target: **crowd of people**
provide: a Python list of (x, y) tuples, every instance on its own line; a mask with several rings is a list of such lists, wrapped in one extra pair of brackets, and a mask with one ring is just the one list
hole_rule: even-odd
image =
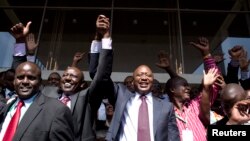
[[(22, 141), (98, 141), (198, 141), (207, 141), (207, 134), (208, 126), (212, 124), (217, 125), (250, 125), (250, 85), (249, 66), (250, 62), (248, 58), (247, 53), (243, 46), (238, 45), (231, 48), (228, 52), (231, 60), (227, 67), (227, 73), (223, 74), (217, 63), (223, 61), (223, 55), (219, 56), (212, 55), (210, 52), (210, 45), (208, 39), (204, 37), (200, 37), (197, 41), (191, 41), (190, 45), (197, 49), (201, 54), (204, 66), (203, 77), (198, 88), (191, 87), (188, 81), (172, 69), (171, 60), (168, 53), (163, 50), (159, 51), (158, 60), (155, 65), (161, 69), (165, 70), (170, 77), (163, 86), (159, 81), (154, 78), (154, 73), (148, 65), (144, 64), (138, 64), (132, 75), (126, 77), (123, 83), (114, 82), (111, 78), (114, 53), (112, 43), (112, 38), (110, 32), (110, 19), (104, 15), (97, 15), (95, 34), (88, 55), (89, 74), (92, 81), (88, 84), (84, 79), (84, 75), (78, 65), (85, 55), (85, 52), (76, 52), (71, 63), (64, 71), (62, 75), (57, 72), (52, 72), (49, 76), (46, 84), (42, 83), (41, 70), (34, 62), (35, 54), (38, 44), (35, 40), (34, 34), (29, 31), (32, 22), (29, 22), (25, 25), (18, 23), (11, 28), (10, 32), (16, 40), (14, 47), (12, 68), (0, 73), (0, 140), (7, 141), (17, 140)], [(237, 77), (240, 70), (240, 78)]]

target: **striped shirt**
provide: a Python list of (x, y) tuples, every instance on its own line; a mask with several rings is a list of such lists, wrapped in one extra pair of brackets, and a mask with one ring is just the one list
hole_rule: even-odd
[[(207, 130), (204, 126), (201, 120), (200, 121), (200, 116), (202, 116), (200, 113), (201, 95), (187, 103), (185, 103), (183, 108), (182, 111), (178, 110), (175, 106), (175, 111), (177, 124), (180, 134), (181, 141), (183, 141), (182, 137), (183, 131), (184, 130), (188, 130), (192, 131), (193, 135), (193, 141), (207, 141), (207, 136), (206, 134)], [(210, 68), (214, 68), (214, 67), (218, 69), (218, 71), (217, 73), (221, 74), (220, 70), (218, 68), (215, 63), (214, 59), (211, 57), (209, 57), (204, 59), (204, 68), (207, 72)], [(212, 96), (210, 96), (210, 104), (213, 104), (218, 94), (219, 89), (221, 89), (218, 86), (214, 85), (212, 85)]]
[(183, 111), (178, 110), (175, 106), (175, 111), (177, 124), (179, 131), (181, 140), (183, 140), (182, 137), (182, 131), (186, 129), (191, 130), (193, 134), (193, 141), (206, 141), (206, 130), (204, 126), (199, 117), (200, 109), (200, 104), (201, 96), (198, 97), (190, 101), (190, 103), (186, 103), (184, 107), (183, 106)]
[[(204, 61), (204, 67), (205, 71), (207, 71), (212, 68), (216, 68), (218, 70), (217, 73), (221, 75), (221, 72), (216, 64), (214, 59), (211, 57), (207, 57), (209, 58), (205, 58)], [(210, 105), (214, 105), (213, 104), (218, 95), (218, 93), (220, 89), (221, 88), (217, 85), (212, 85), (212, 96), (210, 96)]]

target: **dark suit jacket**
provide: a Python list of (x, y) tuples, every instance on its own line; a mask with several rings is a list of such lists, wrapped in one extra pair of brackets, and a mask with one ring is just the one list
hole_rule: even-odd
[[(75, 131), (75, 140), (80, 141), (95, 141), (95, 133), (93, 125), (96, 114), (104, 96), (103, 89), (105, 88), (104, 86), (109, 77), (110, 78), (112, 67), (112, 57), (113, 51), (111, 50), (102, 50), (100, 54), (100, 56), (99, 60), (100, 64), (97, 69), (96, 74), (92, 82), (88, 88), (72, 95), (71, 104), (71, 112), (73, 116), (74, 127)], [(61, 93), (58, 93), (57, 89), (52, 87), (45, 87), (43, 90), (46, 95), (50, 97), (53, 97), (58, 99), (61, 95)]]
[[(169, 102), (169, 99), (162, 96), (158, 97), (153, 95), (153, 125), (154, 129), (153, 129), (155, 141), (178, 141), (180, 140), (178, 127), (177, 127), (173, 104)], [(112, 121), (110, 127), (106, 136), (106, 140), (109, 141), (115, 141), (119, 139), (121, 123), (122, 123), (122, 117), (127, 103), (131, 97), (135, 96), (135, 92), (131, 92), (122, 84), (118, 84), (113, 83), (111, 79), (109, 77), (109, 80), (103, 85), (106, 96), (109, 100), (109, 102), (113, 105), (115, 105), (115, 110)], [(89, 71), (91, 77), (94, 77), (96, 72), (96, 67), (101, 64), (101, 63), (97, 61), (100, 54), (96, 53), (92, 53), (89, 55), (90, 63)], [(112, 57), (114, 56), (109, 56)]]
[[(39, 93), (24, 115), (22, 119), (19, 124), (15, 134), (13, 138), (13, 141), (70, 141), (74, 140), (72, 116), (68, 107), (61, 103), (57, 100), (47, 97), (42, 94)], [(1, 127), (9, 109), (11, 106), (15, 101), (14, 99), (14, 101), (8, 104), (0, 113), (0, 117)]]
[(225, 80), (226, 84), (233, 83), (239, 84), (238, 74), (239, 70), (239, 66), (236, 67), (231, 65), (231, 63), (228, 63), (227, 72), (227, 76), (226, 74)]
[[(179, 131), (176, 122), (176, 120), (174, 112), (173, 104), (171, 103), (166, 99), (162, 97), (160, 98), (153, 95), (153, 127), (154, 137), (155, 141), (179, 141)], [(106, 140), (111, 141), (115, 141), (119, 139), (121, 125), (122, 121), (122, 117), (127, 103), (131, 97), (135, 96), (135, 93), (130, 92), (123, 84), (117, 84), (119, 85), (114, 84), (114, 96), (116, 100), (115, 110), (111, 124), (108, 132), (106, 138)]]
[(242, 87), (246, 90), (250, 90), (250, 78), (249, 78), (245, 80), (241, 80), (240, 78), (240, 83)]

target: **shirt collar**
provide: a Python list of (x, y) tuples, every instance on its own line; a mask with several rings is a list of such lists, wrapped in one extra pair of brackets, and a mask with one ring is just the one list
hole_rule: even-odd
[[(38, 94), (36, 94), (31, 97), (31, 98), (23, 100), (23, 101), (25, 105), (23, 106), (28, 107), (33, 103), (33, 102), (35, 98), (37, 95)], [(16, 106), (17, 104), (20, 100), (19, 98), (18, 98), (16, 102)]]
[(189, 102), (185, 102), (183, 105), (183, 108), (181, 112), (175, 105), (174, 107), (174, 111), (178, 113), (182, 113), (187, 111), (190, 103)]
[[(24, 107), (28, 107), (32, 104), (34, 100), (37, 95), (36, 93), (35, 96), (34, 94), (31, 98), (24, 100), (23, 99), (24, 105)], [(12, 108), (16, 107), (18, 103), (20, 100), (18, 97), (16, 98), (14, 98), (7, 101), (7, 103), (10, 103), (16, 99), (16, 101), (12, 104), (11, 108)]]
[[(152, 103), (152, 92), (149, 93), (145, 95), (147, 97), (147, 101), (150, 103)], [(140, 100), (140, 96), (142, 95), (136, 92), (135, 95), (135, 99)]]
[(70, 98), (71, 99), (72, 99), (72, 95), (66, 95), (63, 93), (59, 99), (61, 99), (61, 98), (66, 96)]
[(5, 88), (5, 94), (9, 94), (7, 93), (12, 92), (7, 88)]

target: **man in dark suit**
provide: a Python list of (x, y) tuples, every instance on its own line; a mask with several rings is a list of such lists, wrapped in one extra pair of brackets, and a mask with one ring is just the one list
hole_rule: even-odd
[(163, 141), (179, 141), (179, 132), (177, 127), (176, 122), (173, 106), (174, 105), (162, 97), (158, 97), (152, 94), (153, 80), (153, 74), (150, 68), (145, 65), (141, 65), (135, 70), (133, 75), (134, 79), (133, 84), (134, 84), (135, 92), (131, 92), (122, 84), (114, 84), (114, 91), (113, 95), (115, 98), (116, 103), (115, 107), (115, 111), (109, 130), (107, 134), (106, 140), (110, 141), (115, 140), (136, 140), (138, 137), (138, 133), (140, 128), (138, 124), (146, 116), (139, 119), (139, 107), (141, 103), (140, 98), (142, 95), (146, 96), (146, 101), (148, 105), (149, 126), (150, 130), (149, 131), (149, 135), (144, 134), (144, 136), (148, 136), (150, 139), (148, 140)]
[[(115, 102), (115, 110), (111, 124), (108, 132), (106, 136), (106, 140), (110, 141), (115, 140), (125, 140), (129, 141), (136, 140), (140, 141), (139, 136), (141, 135), (137, 135), (142, 128), (143, 125), (136, 124), (147, 118), (145, 116), (139, 119), (139, 109), (141, 102), (140, 98), (142, 95), (147, 97), (146, 102), (148, 105), (149, 128), (146, 128), (150, 131), (143, 131), (143, 136), (147, 137), (141, 140), (145, 141), (146, 139), (158, 141), (179, 141), (179, 132), (177, 127), (176, 122), (173, 106), (174, 105), (163, 97), (159, 97), (152, 94), (153, 82), (154, 77), (152, 72), (150, 68), (145, 65), (141, 65), (134, 71), (133, 78), (134, 91), (130, 91), (127, 87), (122, 84), (116, 84), (111, 81), (113, 80), (108, 81), (105, 85), (105, 93), (113, 105)], [(94, 66), (101, 65), (101, 63), (97, 61), (98, 55), (91, 53), (90, 56), (90, 63), (94, 63), (89, 66)], [(108, 18), (102, 15), (97, 17), (104, 21), (103, 25), (105, 25), (105, 21), (108, 21)], [(96, 69), (92, 68), (89, 70), (92, 77), (95, 76), (95, 70)], [(106, 30), (110, 28), (103, 26)], [(105, 44), (103, 39), (102, 41), (102, 45)]]
[(45, 96), (39, 91), (39, 87), (41, 83), (41, 72), (39, 68), (36, 64), (29, 62), (24, 62), (17, 66), (14, 80), (14, 84), (15, 90), (18, 96), (17, 98), (7, 104), (7, 106), (2, 109), (0, 113), (0, 119), (1, 127), (0, 140), (7, 141), (69, 141), (74, 140), (73, 127), (73, 119), (69, 109), (59, 101)]
[[(94, 77), (92, 82), (88, 88), (85, 88), (84, 84), (84, 77), (82, 72), (78, 68), (74, 67), (69, 67), (65, 70), (61, 79), (60, 86), (60, 90), (56, 87), (45, 87), (41, 90), (46, 96), (54, 98), (64, 102), (70, 109), (73, 117), (74, 131), (74, 140), (79, 141), (95, 141), (94, 120), (98, 109), (102, 101), (103, 95), (103, 84), (107, 81), (111, 74), (112, 66), (112, 59), (111, 54), (113, 53), (111, 49), (109, 49), (110, 44), (107, 44), (105, 49), (105, 44), (100, 50), (100, 55), (99, 60), (100, 64), (96, 70), (96, 76)], [(20, 25), (15, 25), (11, 30), (16, 39), (20, 37), (25, 37), (29, 29), (30, 21), (26, 26)], [(26, 61), (26, 56), (21, 55), (19, 56), (14, 56), (13, 63), (13, 67), (17, 66), (21, 62)], [(109, 40), (109, 32), (102, 38)], [(24, 31), (21, 35), (18, 31)], [(29, 48), (26, 49), (29, 51)]]
[[(69, 99), (67, 103), (66, 104), (71, 110), (71, 112), (73, 116), (74, 130), (75, 134), (75, 140), (80, 141), (94, 141), (95, 139), (95, 133), (93, 125), (95, 114), (97, 111), (101, 103), (102, 99), (101, 88), (100, 88), (102, 83), (103, 83), (101, 79), (106, 72), (104, 71), (107, 66), (105, 65), (100, 65), (100, 66), (97, 71), (97, 75), (96, 76), (88, 88), (82, 90), (83, 74), (78, 68), (74, 67), (68, 67), (64, 72), (62, 76), (61, 83), (61, 89), (58, 90), (56, 87), (44, 87), (43, 92), (45, 94), (50, 97), (52, 97), (58, 99), (62, 101), (64, 97), (68, 97)], [(107, 64), (105, 60), (102, 60), (103, 64)], [(109, 53), (109, 51), (105, 52), (104, 50), (103, 54)]]
[[(64, 72), (61, 78), (60, 87), (59, 91), (51, 87), (45, 87), (43, 90), (47, 96), (56, 98), (62, 101), (64, 97), (69, 97), (69, 101), (66, 105), (70, 108), (73, 116), (74, 128), (75, 136), (75, 140), (80, 141), (95, 141), (96, 137), (95, 138), (94, 123), (94, 119), (95, 121), (97, 111), (102, 101), (104, 95), (103, 90), (106, 87), (102, 87), (106, 84), (110, 77), (112, 69), (112, 57), (113, 51), (108, 47), (112, 44), (103, 45), (100, 49), (99, 60), (99, 64), (96, 70), (96, 74), (93, 78), (93, 80), (88, 88), (83, 89), (84, 79), (83, 73), (79, 69), (75, 67), (68, 67)], [(102, 37), (103, 39), (110, 41), (109, 33)]]

